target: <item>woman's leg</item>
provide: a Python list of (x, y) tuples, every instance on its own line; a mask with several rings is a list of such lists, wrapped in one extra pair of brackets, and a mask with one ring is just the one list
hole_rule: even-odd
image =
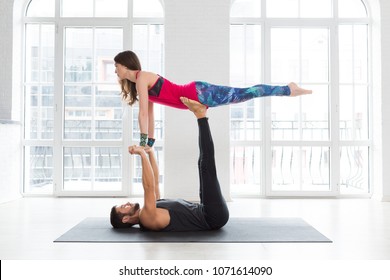
[(214, 107), (222, 105), (232, 104), (244, 102), (251, 99), (258, 97), (275, 96), (298, 96), (304, 94), (310, 94), (312, 90), (306, 90), (299, 87), (294, 83), (284, 86), (273, 86), (261, 84), (246, 88), (236, 88), (227, 86), (223, 86), (215, 85), (209, 83), (203, 82), (195, 82), (198, 99), (201, 103), (209, 107)]

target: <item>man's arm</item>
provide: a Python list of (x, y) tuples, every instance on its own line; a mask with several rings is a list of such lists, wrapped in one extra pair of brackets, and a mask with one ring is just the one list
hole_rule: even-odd
[(154, 177), (154, 188), (155, 196), (156, 200), (160, 199), (159, 179), (159, 171), (157, 163), (155, 156), (155, 154), (152, 148), (146, 150), (149, 156), (149, 160), (153, 171)]
[(141, 157), (142, 173), (142, 183), (144, 191), (144, 207), (148, 212), (152, 213), (156, 208), (155, 184), (155, 181), (152, 167), (150, 163), (147, 155), (144, 148), (140, 146), (133, 146), (129, 147), (129, 154), (137, 154)]
[(139, 217), (142, 224), (146, 227), (152, 230), (159, 230), (165, 227), (169, 224), (169, 214), (167, 210), (163, 209), (157, 209), (156, 205), (155, 182), (155, 178), (152, 166), (149, 160), (146, 152), (144, 148), (140, 146), (130, 146), (129, 149), (130, 154), (137, 154), (141, 157), (142, 171), (142, 183), (144, 191), (144, 205), (141, 210)]

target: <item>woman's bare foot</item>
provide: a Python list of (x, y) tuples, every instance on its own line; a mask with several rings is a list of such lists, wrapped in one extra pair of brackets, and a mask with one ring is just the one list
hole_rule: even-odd
[(312, 90), (309, 90), (301, 88), (295, 83), (292, 82), (288, 84), (288, 85), (290, 89), (290, 96), (293, 97), (307, 94), (311, 94), (312, 92)]
[(196, 101), (189, 99), (185, 97), (180, 97), (181, 102), (189, 108), (189, 110), (193, 112), (198, 119), (201, 118), (206, 117), (207, 109), (208, 108), (204, 105)]

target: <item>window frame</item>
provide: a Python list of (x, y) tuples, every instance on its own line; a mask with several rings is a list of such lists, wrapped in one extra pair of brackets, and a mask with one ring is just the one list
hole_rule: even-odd
[[(372, 149), (373, 145), (372, 134), (373, 125), (372, 118), (373, 113), (372, 92), (372, 55), (371, 38), (372, 30), (370, 12), (365, 2), (361, 1), (367, 12), (367, 18), (338, 18), (338, 0), (332, 0), (332, 10), (333, 16), (328, 18), (266, 18), (266, 0), (261, 0), (261, 18), (230, 17), (230, 26), (235, 25), (257, 24), (261, 26), (262, 66), (260, 81), (266, 84), (271, 84), (271, 30), (278, 27), (311, 28), (329, 28), (329, 82), (329, 96), (328, 119), (330, 135), (328, 141), (311, 141), (299, 140), (295, 141), (271, 139), (271, 99), (267, 98), (263, 100), (260, 108), (263, 113), (262, 128), (263, 132), (262, 139), (259, 144), (263, 152), (262, 162), (260, 190), (258, 195), (243, 193), (236, 194), (235, 197), (372, 197), (372, 167), (373, 162)], [(339, 114), (339, 53), (338, 26), (346, 24), (362, 24), (367, 25), (368, 38), (367, 65), (367, 83), (369, 100), (368, 125), (368, 140), (358, 140), (344, 141), (340, 139)], [(276, 191), (272, 189), (272, 149), (279, 146), (306, 147), (329, 147), (330, 152), (329, 175), (329, 191)], [(356, 146), (367, 147), (369, 151), (368, 193), (346, 194), (340, 192), (340, 158), (335, 158), (343, 147)], [(253, 141), (231, 141), (231, 146), (240, 145), (253, 145)], [(235, 1), (231, 1), (231, 10)]]
[[(55, 12), (54, 17), (28, 17), (27, 14), (28, 7), (33, 0), (24, 1), (23, 9), (22, 24), (23, 28), (22, 33), (24, 39), (26, 36), (26, 26), (29, 24), (45, 24), (49, 23), (55, 26), (55, 38), (54, 55), (55, 59), (54, 72), (54, 126), (53, 139), (46, 140), (32, 139), (25, 139), (23, 132), (22, 135), (22, 143), (23, 151), (25, 147), (42, 146), (47, 146), (53, 148), (53, 162), (55, 162), (53, 169), (53, 189), (51, 193), (33, 193), (26, 191), (29, 183), (23, 179), (22, 192), (24, 196), (46, 195), (63, 196), (92, 196), (96, 197), (117, 196), (137, 196), (133, 186), (137, 183), (134, 176), (137, 168), (136, 163), (133, 157), (128, 156), (127, 147), (138, 143), (138, 138), (133, 138), (133, 108), (123, 106), (123, 110), (122, 127), (123, 131), (121, 139), (115, 140), (68, 140), (63, 138), (64, 124), (64, 86), (66, 83), (64, 78), (65, 34), (66, 28), (82, 27), (93, 28), (121, 28), (123, 33), (122, 45), (122, 50), (132, 49), (133, 43), (133, 26), (137, 24), (142, 25), (158, 24), (164, 26), (165, 21), (163, 1), (159, 0), (163, 13), (163, 17), (150, 18), (148, 17), (133, 17), (133, 0), (128, 0), (128, 17), (61, 17), (61, 0), (55, 0)], [(120, 149), (122, 153), (122, 174), (121, 189), (118, 191), (98, 191), (94, 190), (80, 191), (64, 190), (64, 160), (63, 149), (72, 147), (86, 147), (91, 148), (91, 154), (93, 149), (103, 147), (116, 147)], [(25, 73), (26, 65), (26, 46), (25, 39), (21, 40), (23, 53), (22, 66), (23, 73)], [(163, 148), (163, 141), (159, 140), (155, 144), (157, 149)], [(26, 81), (24, 75), (21, 81), (21, 88), (24, 88)], [(94, 166), (95, 157), (91, 157), (91, 166)], [(22, 109), (25, 105), (25, 96), (22, 99)], [(28, 167), (23, 163), (25, 173), (28, 172)], [(95, 85), (96, 81), (92, 80), (90, 84)], [(23, 155), (23, 162), (24, 162), (27, 155)], [(23, 108), (22, 119), (25, 118)], [(120, 89), (118, 84), (118, 99)], [(89, 182), (93, 185), (93, 179)], [(164, 49), (162, 51), (164, 57)]]

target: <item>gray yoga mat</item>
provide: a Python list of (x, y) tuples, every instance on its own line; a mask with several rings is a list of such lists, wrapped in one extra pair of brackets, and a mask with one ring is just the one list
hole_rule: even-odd
[(310, 225), (300, 218), (230, 218), (229, 222), (220, 230), (206, 231), (180, 232), (161, 232), (141, 231), (138, 227), (134, 227), (125, 229), (112, 229), (108, 218), (94, 217), (90, 217), (85, 219), (58, 238), (53, 242), (79, 242), (128, 243), (150, 243), (154, 242), (183, 243), (193, 242), (206, 243), (263, 243), (304, 242), (308, 243), (321, 242), (333, 242), (326, 237)]

